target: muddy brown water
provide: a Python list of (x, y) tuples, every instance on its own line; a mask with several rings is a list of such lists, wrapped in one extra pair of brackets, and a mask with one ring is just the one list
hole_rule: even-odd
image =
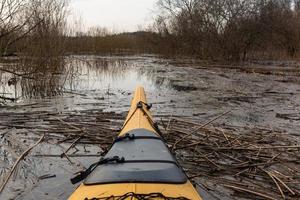
[[(106, 111), (113, 111), (119, 113), (124, 113), (129, 109), (131, 97), (136, 86), (141, 85), (145, 87), (149, 103), (153, 104), (152, 110), (156, 120), (170, 116), (176, 116), (188, 119), (196, 122), (203, 123), (228, 110), (233, 111), (213, 124), (217, 125), (225, 124), (237, 127), (242, 126), (264, 126), (280, 130), (292, 136), (299, 137), (300, 123), (300, 77), (294, 74), (282, 75), (247, 73), (237, 69), (211, 68), (196, 63), (192, 61), (164, 59), (151, 55), (137, 55), (133, 56), (70, 56), (66, 58), (66, 71), (58, 76), (58, 83), (61, 90), (58, 95), (48, 96), (42, 91), (44, 99), (36, 92), (32, 94), (31, 84), (22, 84), (22, 80), (17, 76), (17, 84), (8, 86), (8, 82), (13, 76), (8, 73), (1, 72), (1, 78), (0, 95), (14, 98), (18, 96), (18, 101), (13, 103), (7, 102), (8, 106), (16, 106), (9, 112), (21, 113), (29, 110), (19, 105), (35, 104), (35, 110), (42, 111), (54, 110), (58, 112), (71, 111), (79, 111), (91, 109), (102, 109)], [(71, 165), (65, 160), (58, 158), (45, 158), (33, 156), (28, 156), (14, 175), (4, 191), (0, 196), (0, 199), (66, 199), (72, 192), (76, 186), (71, 185), (69, 180), (79, 168)], [(3, 136), (0, 135), (0, 184), (3, 180), (5, 172), (9, 169), (15, 159), (4, 146)], [(61, 154), (61, 148), (50, 144), (44, 144), (34, 149), (30, 155), (45, 154)], [(79, 145), (79, 154), (86, 150), (95, 154), (101, 151), (100, 147), (89, 145), (85, 150)], [(83, 165), (88, 166), (97, 159), (93, 157), (77, 158)], [(22, 136), (24, 140), (29, 140), (33, 135), (27, 134)], [(7, 106), (1, 106), (0, 112), (7, 112)], [(41, 179), (44, 175), (56, 176), (51, 178)], [(7, 130), (0, 125), (0, 134)], [(4, 120), (4, 116), (0, 114), (0, 123)], [(208, 199), (214, 199), (212, 195), (206, 194)], [(271, 66), (259, 66), (265, 68)]]

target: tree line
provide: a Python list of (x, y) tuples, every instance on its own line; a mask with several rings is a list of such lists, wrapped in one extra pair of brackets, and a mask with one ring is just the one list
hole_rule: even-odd
[(284, 57), (295, 57), (299, 56), (300, 40), (300, 0), (159, 0), (158, 4), (160, 13), (156, 20), (154, 29), (159, 35), (160, 40), (159, 44), (162, 51), (170, 51), (171, 48), (173, 54), (183, 54), (194, 55), (203, 58), (214, 59), (241, 60), (263, 58), (261, 59)]
[(67, 0), (1, 0), (0, 11), (0, 55), (8, 55), (16, 53), (30, 57), (38, 57), (42, 58), (62, 56), (68, 53), (116, 53), (121, 52), (156, 53), (166, 55), (176, 55), (193, 56), (205, 59), (221, 59), (238, 61), (252, 59), (299, 58), (300, 42), (300, 0), (158, 0), (156, 16), (152, 26), (136, 33), (116, 33), (103, 28), (95, 27), (83, 32), (72, 30), (67, 26), (68, 5)]

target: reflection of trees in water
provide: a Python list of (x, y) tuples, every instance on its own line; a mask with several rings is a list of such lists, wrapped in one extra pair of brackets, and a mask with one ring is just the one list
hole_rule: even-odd
[(126, 60), (123, 59), (91, 57), (68, 57), (66, 64), (67, 71), (70, 75), (68, 80), (67, 78), (67, 87), (73, 90), (76, 90), (77, 86), (81, 84), (82, 86), (82, 81), (86, 81), (86, 79), (82, 79), (83, 76), (85, 76), (89, 79), (96, 78), (105, 77), (113, 81), (124, 78), (126, 75), (126, 71), (130, 69), (133, 65), (129, 64)]
[[(138, 78), (145, 79), (156, 87), (168, 87), (169, 81), (168, 77), (163, 76), (159, 76), (160, 73), (165, 72), (159, 65), (153, 65), (152, 62), (150, 67), (148, 62), (144, 60), (134, 59), (126, 57), (104, 57), (90, 56), (84, 57), (69, 57), (67, 64), (70, 69), (78, 68), (79, 72), (78, 74), (87, 76), (89, 80), (91, 78), (105, 79), (104, 82), (108, 80), (114, 82), (119, 82), (128, 78), (132, 73), (137, 74), (133, 76)], [(86, 83), (81, 83), (81, 81), (86, 81), (86, 79), (80, 80), (80, 76), (77, 76), (77, 80), (71, 79), (69, 81), (74, 81), (73, 85), (69, 83), (69, 88), (77, 89), (75, 84), (84, 84)]]
[[(70, 56), (62, 58), (64, 57), (38, 59), (30, 58), (22, 59), (9, 64), (6, 64), (4, 68), (9, 69), (12, 73), (4, 73), (0, 76), (1, 86), (0, 90), (3, 94), (8, 91), (11, 93), (13, 97), (31, 98), (35, 97), (40, 98), (45, 98), (50, 96), (61, 95), (67, 90), (77, 90), (82, 86), (87, 85), (89, 80), (112, 81), (117, 81), (124, 80), (130, 76), (130, 73), (135, 73), (139, 77), (145, 79), (156, 87), (166, 86), (168, 83), (168, 79), (163, 76), (159, 76), (161, 68), (154, 65), (150, 67), (147, 62), (127, 58), (87, 56)], [(101, 88), (105, 86), (97, 86)], [(10, 86), (7, 84), (12, 83)]]
[(101, 75), (104, 77), (106, 77), (113, 81), (115, 81), (119, 79), (124, 79), (127, 74), (125, 73), (127, 72), (134, 67), (134, 64), (124, 60), (120, 59), (99, 59), (95, 60), (96, 70), (95, 69), (96, 76), (100, 76)]
[(170, 82), (168, 77), (164, 75), (161, 74), (165, 72), (165, 71), (161, 69), (162, 68), (157, 65), (155, 66), (148, 66), (140, 67), (138, 71), (139, 78), (140, 77), (146, 77), (149, 81), (150, 82), (154, 84), (156, 88), (164, 87), (168, 87), (168, 86)]
[(11, 93), (14, 98), (34, 98), (32, 97), (45, 98), (51, 96), (62, 95), (66, 87), (71, 90), (75, 90), (81, 82), (82, 76), (86, 76), (90, 78), (107, 76), (111, 79), (118, 79), (125, 76), (125, 72), (128, 67), (128, 63), (124, 60), (120, 59), (80, 57), (73, 56), (75, 57), (65, 57), (37, 59), (29, 58), (20, 60), (11, 64), (4, 64), (3, 69), (9, 70), (6, 72), (1, 72), (1, 94)]
[(5, 71), (2, 71), (1, 90), (4, 91), (9, 91), (14, 98), (28, 98), (37, 97), (44, 98), (49, 96), (60, 95), (63, 89), (63, 84), (65, 77), (63, 76), (65, 73), (64, 60), (61, 56), (56, 58), (38, 58), (23, 58), (18, 60), (11, 64), (4, 63), (2, 69)]
[(30, 59), (21, 64), (21, 67), (25, 68), (27, 72), (30, 75), (30, 79), (26, 78), (21, 80), (20, 84), (21, 88), (21, 93), (23, 97), (28, 97), (30, 98), (35, 97), (39, 97), (43, 98), (56, 95), (62, 94), (63, 88), (65, 70), (64, 63), (64, 59), (60, 57), (58, 58), (54, 58), (41, 60), (39, 59), (36, 60)]

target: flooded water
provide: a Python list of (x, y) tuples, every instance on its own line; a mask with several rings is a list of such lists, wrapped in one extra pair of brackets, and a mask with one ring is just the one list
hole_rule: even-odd
[[(154, 113), (157, 117), (171, 115), (188, 117), (201, 122), (209, 119), (213, 116), (228, 110), (232, 110), (232, 112), (227, 118), (226, 122), (236, 125), (261, 125), (282, 128), (293, 134), (299, 134), (296, 128), (300, 128), (298, 120), (280, 118), (280, 114), (289, 114), (299, 116), (300, 92), (299, 81), (299, 77), (291, 75), (286, 76), (270, 75), (265, 75), (253, 73), (243, 73), (237, 70), (211, 69), (193, 64), (177, 63), (171, 60), (158, 58), (154, 56), (149, 55), (147, 56), (74, 56), (67, 59), (69, 75), (65, 78), (64, 91), (63, 95), (56, 99), (62, 102), (58, 105), (72, 109), (86, 109), (86, 106), (101, 102), (103, 106), (98, 107), (108, 111), (125, 112), (128, 110), (130, 99), (135, 88), (140, 85), (145, 87), (149, 101), (154, 104)], [(74, 98), (70, 100), (69, 95), (73, 93)]]
[[(216, 125), (228, 125), (236, 127), (243, 126), (262, 126), (271, 127), (296, 136), (300, 136), (300, 77), (292, 74), (288, 75), (266, 75), (255, 73), (248, 73), (235, 69), (211, 68), (190, 61), (165, 59), (150, 55), (138, 55), (134, 56), (70, 56), (65, 58), (66, 68), (62, 73), (58, 73), (43, 86), (40, 81), (23, 78), (1, 71), (1, 78), (0, 95), (11, 98), (17, 98), (16, 102), (6, 102), (10, 106), (35, 104), (35, 108), (30, 108), (30, 111), (55, 111), (61, 113), (68, 111), (81, 111), (95, 109), (102, 109), (106, 111), (112, 111), (123, 114), (128, 110), (134, 89), (140, 85), (145, 87), (149, 103), (153, 104), (153, 113), (156, 120), (172, 116), (182, 117), (199, 123), (203, 123), (226, 111), (231, 110), (230, 114), (214, 123)], [(36, 157), (30, 157), (14, 179), (18, 181), (5, 191), (3, 199), (66, 199), (75, 188), (68, 182), (75, 169), (65, 160), (54, 158), (45, 159)], [(8, 156), (1, 147), (0, 173), (2, 177), (5, 170), (9, 168), (14, 158)], [(34, 150), (33, 154), (58, 153), (62, 150), (48, 143)], [(18, 106), (9, 112), (19, 113), (26, 112), (29, 108)], [(38, 177), (46, 174), (54, 174), (57, 176), (39, 182)], [(77, 159), (86, 166), (96, 158), (82, 159)], [(101, 151), (100, 147), (86, 146), (91, 153)], [(8, 108), (3, 106), (1, 112), (7, 112)], [(4, 121), (5, 116), (1, 115), (0, 123)], [(10, 80), (16, 80), (13, 84), (8, 84)], [(49, 77), (39, 77), (48, 81)], [(4, 144), (3, 136), (0, 141)], [(77, 147), (82, 151), (83, 147)]]

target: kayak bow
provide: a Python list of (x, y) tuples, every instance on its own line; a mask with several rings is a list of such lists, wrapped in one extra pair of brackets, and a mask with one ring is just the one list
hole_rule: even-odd
[(149, 110), (152, 106), (147, 104), (144, 89), (141, 87), (137, 87), (129, 112), (122, 128), (117, 138), (105, 156), (99, 161), (91, 166), (87, 171), (72, 179), (73, 183), (83, 180), (81, 184), (70, 197), (69, 200), (81, 200), (104, 199), (108, 200), (119, 199), (132, 199), (136, 200), (143, 199), (160, 200), (164, 199), (193, 200), (201, 200), (201, 198), (167, 147), (159, 134), (159, 130), (153, 122), (151, 114)]

